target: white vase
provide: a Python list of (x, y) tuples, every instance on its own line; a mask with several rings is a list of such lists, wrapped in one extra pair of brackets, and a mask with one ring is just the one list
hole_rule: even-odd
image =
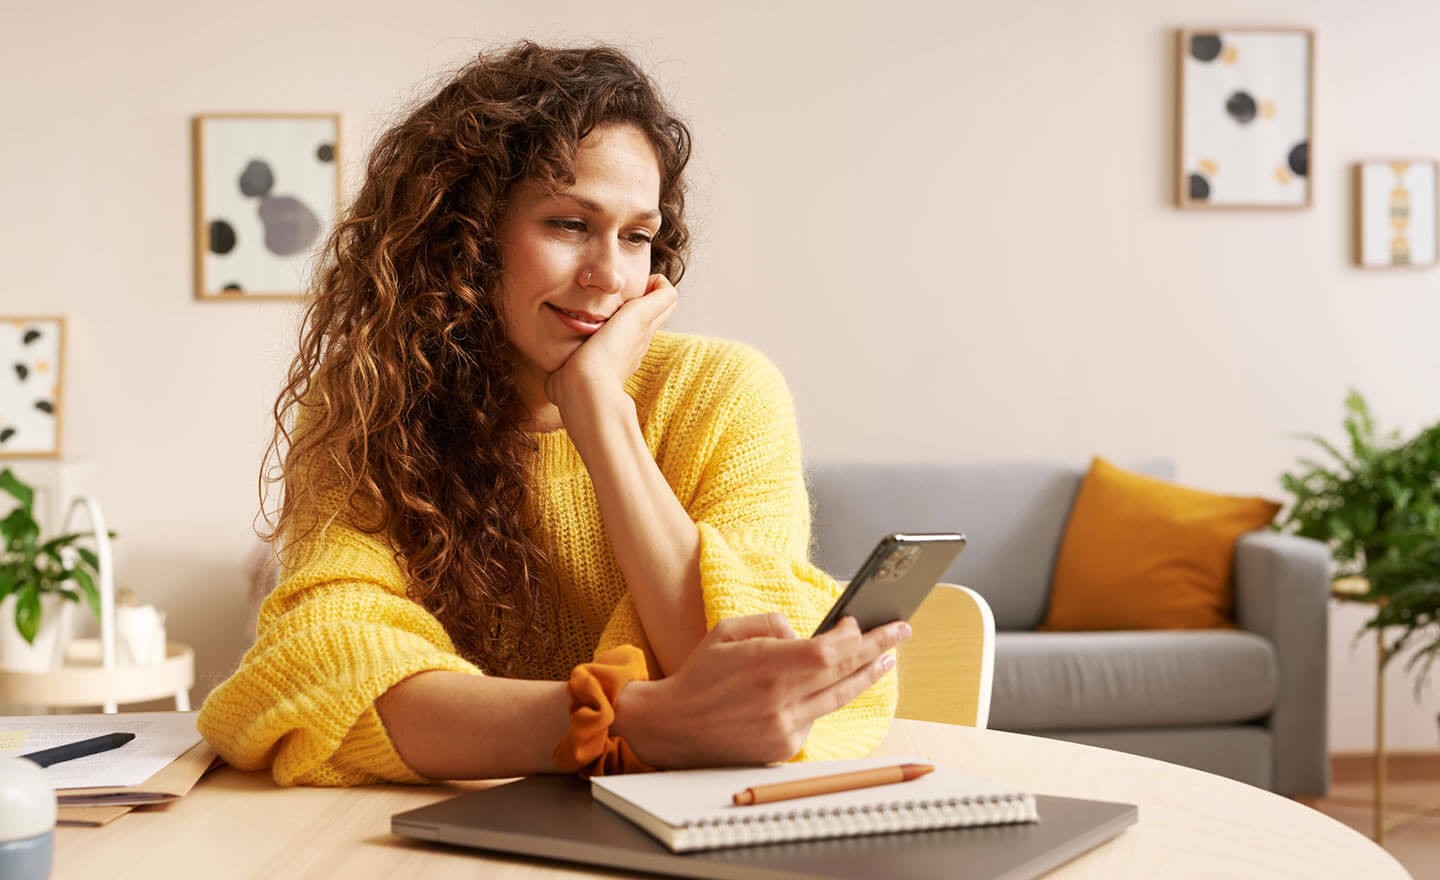
[(20, 634), (15, 623), (16, 596), (12, 594), (0, 601), (0, 669), (28, 672), (46, 672), (62, 665), (71, 632), (71, 619), (73, 604), (57, 594), (47, 593), (40, 597), (41, 611), (40, 624), (33, 643), (27, 643)]

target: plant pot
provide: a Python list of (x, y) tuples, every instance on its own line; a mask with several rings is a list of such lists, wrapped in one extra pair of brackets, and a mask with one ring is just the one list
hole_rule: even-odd
[(46, 593), (40, 597), (41, 611), (40, 624), (33, 643), (27, 643), (16, 628), (15, 615), (16, 596), (12, 594), (0, 601), (0, 669), (27, 672), (47, 672), (62, 665), (70, 635), (73, 604), (57, 594)]

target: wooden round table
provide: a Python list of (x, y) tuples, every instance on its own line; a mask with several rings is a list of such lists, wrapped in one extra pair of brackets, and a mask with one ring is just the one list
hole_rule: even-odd
[[(1041, 794), (1126, 802), (1139, 805), (1139, 822), (1116, 838), (1046, 875), (1058, 880), (1131, 878), (1240, 877), (1287, 878), (1343, 877), (1383, 880), (1410, 876), (1387, 852), (1356, 831), (1304, 805), (1247, 785), (1181, 766), (1087, 746), (1017, 734), (914, 721), (896, 721), (881, 754), (912, 754)], [(241, 772), (227, 767), (210, 774), (186, 797), (163, 809), (141, 809), (100, 828), (60, 828), (57, 836), (54, 880), (201, 877), (492, 878), (589, 877), (614, 875), (550, 863), (493, 857), (481, 852), (428, 846), (396, 837), (389, 832), (390, 816), (487, 783), (461, 783), (423, 787), (392, 785), (347, 789), (277, 788), (266, 774)]]

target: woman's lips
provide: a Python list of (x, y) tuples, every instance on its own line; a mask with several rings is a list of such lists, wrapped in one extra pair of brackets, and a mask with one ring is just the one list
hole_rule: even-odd
[(552, 310), (563, 324), (573, 331), (586, 334), (591, 334), (599, 330), (604, 324), (606, 319), (588, 312), (564, 309), (546, 302), (547, 307)]

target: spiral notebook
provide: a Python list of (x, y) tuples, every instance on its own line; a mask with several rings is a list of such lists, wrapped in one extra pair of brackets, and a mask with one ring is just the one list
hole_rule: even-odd
[[(618, 871), (715, 880), (929, 880), (1031, 880), (1125, 832), (1139, 818), (1135, 805), (1041, 795), (1034, 796), (1042, 821), (888, 834), (871, 834), (675, 853), (645, 830), (593, 799), (590, 783), (573, 776), (541, 775), (465, 793), (392, 816), (391, 829), (401, 837), (474, 850), (476, 876), (503, 871), (512, 864), (532, 865), (541, 859)], [(515, 856), (527, 861), (506, 862)]]
[(910, 762), (925, 763), (923, 758), (876, 758), (844, 761), (812, 762), (755, 768), (692, 770), (596, 777), (591, 780), (592, 796), (677, 852), (862, 835), (1040, 821), (1034, 796), (943, 766), (916, 780), (750, 806), (733, 806), (732, 795), (746, 788)]

